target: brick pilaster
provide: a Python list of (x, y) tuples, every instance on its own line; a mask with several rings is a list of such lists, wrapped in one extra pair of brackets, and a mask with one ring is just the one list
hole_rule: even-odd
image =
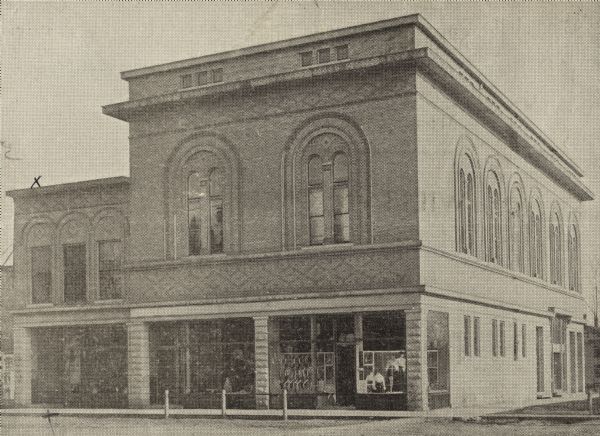
[(422, 314), (420, 306), (406, 311), (406, 333), (407, 341), (406, 345), (407, 353), (407, 402), (408, 410), (428, 410), (427, 385), (427, 356), (425, 348), (424, 331), (426, 331), (425, 318)]
[(150, 406), (150, 374), (149, 337), (149, 324), (141, 322), (128, 323), (128, 402), (130, 408), (138, 408)]
[(269, 409), (269, 350), (268, 327), (268, 317), (254, 317), (255, 339), (255, 381), (256, 403), (256, 407), (260, 409)]
[(31, 406), (31, 390), (32, 368), (32, 353), (31, 330), (26, 328), (17, 327), (13, 328), (14, 346), (15, 384), (15, 400), (18, 405), (27, 406)]

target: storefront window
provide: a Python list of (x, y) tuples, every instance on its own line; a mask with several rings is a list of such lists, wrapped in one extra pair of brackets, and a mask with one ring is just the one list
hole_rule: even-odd
[(363, 315), (363, 350), (359, 354), (358, 383), (357, 392), (362, 393), (406, 393), (406, 370), (405, 325), (403, 314), (396, 312), (368, 314)]
[[(164, 391), (168, 389), (172, 404), (184, 404), (198, 402), (203, 395), (205, 400), (212, 398), (216, 399), (223, 389), (230, 394), (250, 394), (254, 392), (254, 328), (252, 319), (246, 318), (167, 323), (157, 323), (152, 325), (150, 331), (151, 355), (151, 402), (156, 403), (164, 402)], [(206, 407), (215, 405), (207, 403)]]

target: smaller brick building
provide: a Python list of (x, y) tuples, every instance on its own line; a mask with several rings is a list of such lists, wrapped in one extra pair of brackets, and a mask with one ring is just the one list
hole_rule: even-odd
[(449, 406), (526, 405), (541, 397), (583, 398), (585, 381), (583, 338), (586, 308), (580, 282), (581, 203), (593, 198), (577, 165), (521, 112), (421, 16), (414, 15), (121, 73), (129, 85), (129, 100), (103, 107), (105, 114), (130, 123), (130, 176), (10, 192), (15, 202), (15, 290), (21, 297), (13, 311), (18, 403), (149, 408), (161, 404), (168, 388), (172, 403), (186, 407), (215, 407), (223, 388), (232, 407), (279, 407), (284, 388), (292, 407), (344, 407), (422, 410)]

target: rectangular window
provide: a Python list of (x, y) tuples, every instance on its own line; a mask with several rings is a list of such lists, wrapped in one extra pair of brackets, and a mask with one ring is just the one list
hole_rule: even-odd
[(433, 311), (429, 311), (427, 319), (427, 358), (429, 391), (440, 392), (449, 390), (449, 320), (448, 313)]
[(31, 250), (31, 266), (32, 304), (46, 303), (50, 303), (52, 298), (51, 293), (52, 288), (51, 283), (52, 279), (51, 275), (52, 255), (52, 251), (51, 246), (42, 246), (40, 247), (33, 247)]
[(301, 61), (301, 65), (304, 66), (308, 66), (312, 65), (312, 52), (310, 51), (306, 51), (308, 52), (304, 52), (300, 53)]
[(576, 342), (576, 332), (569, 332), (569, 344), (570, 366), (570, 389), (571, 393), (575, 393), (577, 390), (577, 365)]
[(335, 48), (336, 52), (336, 58), (338, 61), (348, 59), (349, 56), (348, 45), (340, 45), (342, 46), (338, 46)]
[(330, 49), (328, 48), (323, 48), (325, 49), (320, 49), (317, 51), (318, 63), (326, 63), (330, 62)]
[(119, 299), (122, 295), (122, 275), (121, 271), (122, 257), (122, 244), (120, 240), (113, 240), (109, 241), (101, 241), (98, 243), (99, 263), (99, 297), (101, 300), (108, 299)]
[(505, 323), (504, 321), (500, 321), (499, 326), (499, 352), (501, 357), (505, 357)]
[(464, 316), (464, 352), (465, 356), (470, 356), (471, 352), (470, 350), (471, 340), (471, 317), (469, 316)]
[(87, 276), (86, 271), (86, 244), (63, 245), (64, 275), (64, 303), (69, 304), (85, 303), (87, 287), (86, 280)]
[(474, 356), (480, 356), (480, 318), (478, 317), (474, 317), (473, 328), (473, 352)]
[(522, 327), (521, 331), (522, 335), (521, 344), (522, 357), (525, 358), (526, 358), (526, 336), (527, 338), (526, 331), (526, 325), (524, 324), (520, 327)]
[(583, 392), (583, 337), (582, 333), (578, 332), (577, 335), (577, 357), (578, 379), (578, 392)]
[(209, 76), (208, 71), (202, 71), (197, 73), (197, 84), (198, 86), (202, 86), (208, 84), (209, 82)]
[(187, 88), (192, 87), (192, 76), (191, 74), (181, 75), (181, 88)]
[(497, 320), (493, 319), (495, 320), (492, 320), (492, 355), (497, 357), (498, 353), (498, 329)]
[(515, 321), (513, 324), (513, 354), (514, 360), (518, 360), (519, 352), (519, 338), (518, 325)]
[(544, 384), (544, 348), (543, 327), (537, 325), (536, 330), (536, 360), (537, 382), (537, 389), (538, 393), (542, 393), (545, 389)]
[(221, 68), (217, 68), (219, 69), (213, 69), (211, 72), (211, 81), (212, 83), (216, 83), (223, 82), (223, 69)]

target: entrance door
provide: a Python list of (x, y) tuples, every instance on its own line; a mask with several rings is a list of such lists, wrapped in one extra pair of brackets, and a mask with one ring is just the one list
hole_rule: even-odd
[(355, 348), (354, 344), (337, 344), (336, 349), (336, 354), (335, 358), (336, 364), (336, 401), (338, 405), (345, 406), (354, 405), (354, 400), (356, 391)]

